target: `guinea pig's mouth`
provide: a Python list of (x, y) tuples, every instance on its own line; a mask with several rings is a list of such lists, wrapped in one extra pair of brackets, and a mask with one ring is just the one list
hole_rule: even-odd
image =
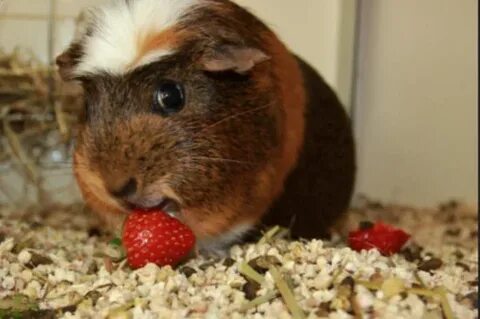
[(154, 201), (127, 202), (126, 201), (126, 206), (131, 210), (138, 209), (148, 211), (156, 211), (160, 210), (165, 212), (172, 216), (177, 217), (180, 215), (181, 208), (178, 202), (170, 198), (166, 197), (163, 197), (158, 200)]

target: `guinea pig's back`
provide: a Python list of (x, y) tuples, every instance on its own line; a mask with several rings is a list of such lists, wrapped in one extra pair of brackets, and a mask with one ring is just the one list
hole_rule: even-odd
[(274, 203), (269, 212), (262, 221), (264, 225), (279, 225), (290, 228), (294, 237), (315, 238), (328, 236), (328, 230), (343, 214), (348, 208), (352, 195), (356, 171), (354, 142), (350, 120), (344, 108), (335, 93), (322, 78), (308, 63), (297, 56), (297, 60), (304, 77), (304, 85), (307, 98), (305, 110), (305, 133), (304, 144), (296, 166), (286, 181), (283, 194)]

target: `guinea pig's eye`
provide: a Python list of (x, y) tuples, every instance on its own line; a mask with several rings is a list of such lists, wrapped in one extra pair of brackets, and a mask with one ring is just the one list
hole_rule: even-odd
[(159, 83), (154, 93), (153, 112), (159, 113), (163, 116), (167, 116), (180, 111), (184, 107), (185, 103), (185, 97), (183, 87), (179, 83), (172, 81), (168, 80), (164, 80)]

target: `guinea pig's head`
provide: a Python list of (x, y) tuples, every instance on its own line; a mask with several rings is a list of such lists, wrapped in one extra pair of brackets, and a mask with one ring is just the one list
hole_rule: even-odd
[(242, 232), (256, 223), (266, 211), (278, 186), (278, 165), (273, 164), (283, 151), (284, 111), (275, 68), (275, 51), (272, 47), (273, 34), (252, 15), (227, 0), (128, 0), (114, 2), (108, 6), (98, 8), (85, 17), (83, 26), (68, 49), (56, 59), (60, 72), (65, 79), (77, 80), (82, 84), (86, 101), (75, 149), (75, 173), (81, 189), (88, 203), (103, 214), (123, 214), (133, 207), (147, 208), (174, 207), (181, 219), (190, 226), (201, 241)]

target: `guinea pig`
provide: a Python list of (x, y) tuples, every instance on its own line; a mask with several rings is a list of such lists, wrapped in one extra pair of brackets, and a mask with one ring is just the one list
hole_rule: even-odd
[(200, 250), (211, 251), (225, 248), (247, 236), (250, 231), (272, 225), (288, 227), (294, 237), (319, 238), (327, 235), (330, 228), (347, 210), (352, 195), (355, 173), (355, 152), (350, 120), (335, 93), (312, 67), (289, 50), (267, 25), (245, 9), (228, 0), (118, 0), (90, 11), (85, 15), (72, 43), (56, 60), (63, 79), (78, 81), (83, 86), (85, 105), (74, 150), (74, 173), (85, 201), (110, 227), (117, 227), (132, 208), (160, 208), (172, 211), (195, 232)]

